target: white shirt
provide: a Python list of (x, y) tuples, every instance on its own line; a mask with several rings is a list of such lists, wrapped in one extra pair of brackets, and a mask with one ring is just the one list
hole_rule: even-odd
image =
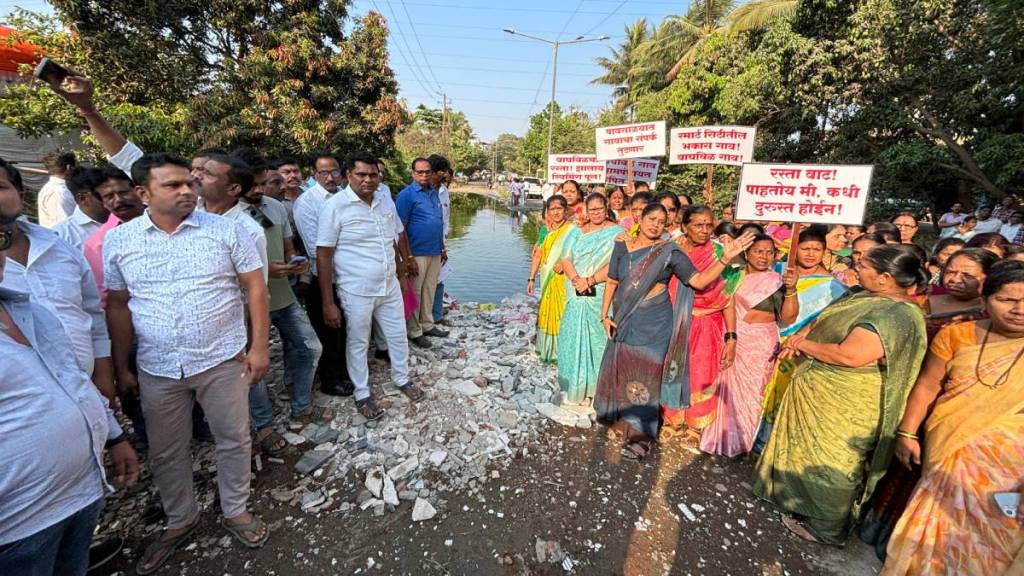
[(103, 222), (98, 222), (94, 220), (86, 214), (76, 205), (72, 215), (53, 227), (54, 232), (61, 238), (77, 250), (81, 251), (86, 239), (102, 227)]
[(335, 283), (339, 289), (354, 295), (384, 297), (387, 292), (387, 281), (396, 275), (394, 242), (401, 225), (393, 200), (379, 189), (374, 194), (372, 201), (369, 205), (360, 199), (349, 186), (327, 201), (320, 219), (316, 246), (335, 248), (333, 263)]
[(104, 282), (108, 291), (127, 290), (138, 347), (138, 365), (143, 371), (156, 376), (178, 379), (201, 373), (239, 354), (246, 346), (247, 338), (244, 320), (243, 297), (238, 275), (259, 269), (262, 265), (254, 242), (241, 223), (200, 211), (193, 211), (170, 235), (154, 225), (147, 210), (143, 215), (108, 232), (104, 242)]
[[(263, 266), (263, 275), (265, 283), (269, 278), (269, 262), (267, 248), (267, 240), (263, 228), (253, 217), (248, 214), (247, 209), (248, 205), (241, 202), (238, 202), (230, 209), (219, 216), (238, 222), (241, 226), (249, 235), (255, 243)], [(200, 203), (200, 210), (203, 204)]]
[(973, 231), (977, 234), (999, 232), (1003, 225), (1002, 221), (994, 217), (991, 217), (986, 220), (979, 219)]
[(107, 403), (84, 372), (77, 365), (71, 343), (61, 329), (61, 322), (40, 300), (23, 293), (0, 288), (0, 301), (30, 345), (22, 345), (0, 330), (0, 412), (4, 413), (0, 421), (0, 462), (0, 495), (0, 546), (16, 541), (54, 525), (103, 497), (105, 487), (103, 460), (105, 442), (120, 435), (122, 431)]
[(450, 195), (447, 186), (444, 184), (440, 184), (438, 192), (439, 200), (442, 208), (443, 230), (443, 235), (446, 239), (450, 230)]
[(1, 286), (8, 289), (30, 294), (40, 303), (46, 306), (60, 321), (65, 333), (72, 344), (79, 367), (88, 375), (92, 376), (95, 359), (110, 357), (110, 341), (97, 287), (90, 268), (82, 253), (59, 238), (55, 232), (19, 218), (17, 225), (29, 239), (30, 247), (25, 267), (8, 256)]
[(42, 186), (37, 196), (37, 209), (39, 224), (50, 229), (71, 215), (76, 206), (73, 196), (66, 186), (64, 179), (50, 174), (49, 180)]
[(939, 236), (942, 238), (951, 237), (957, 233), (957, 227), (965, 219), (967, 215), (966, 213), (955, 214), (951, 212), (949, 212), (940, 217), (938, 223), (941, 224), (955, 223), (957, 226), (950, 226), (951, 227), (942, 228)]
[(1014, 242), (1016, 237), (1020, 230), (1022, 226), (1022, 224), (1013, 225), (1009, 224), (1004, 224), (1000, 230), (1000, 234), (1010, 242)]
[(126, 142), (122, 149), (112, 156), (107, 156), (108, 162), (123, 171), (130, 177), (131, 175), (131, 168), (135, 161), (136, 161), (144, 155), (143, 151), (130, 141)]
[(305, 191), (295, 201), (293, 207), (293, 214), (296, 231), (302, 240), (304, 246), (309, 254), (310, 260), (310, 272), (314, 277), (317, 273), (316, 268), (316, 251), (319, 229), (319, 219), (327, 200), (333, 195), (317, 183)]

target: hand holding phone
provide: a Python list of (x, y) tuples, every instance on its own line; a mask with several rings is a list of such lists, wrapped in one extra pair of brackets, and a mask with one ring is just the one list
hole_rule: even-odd
[(33, 76), (46, 83), (52, 86), (60, 86), (70, 74), (68, 70), (48, 58), (43, 57), (33, 72)]
[(300, 255), (295, 255), (289, 260), (288, 265), (293, 266), (303, 264), (307, 262), (308, 258), (304, 256)]
[(1021, 494), (1017, 492), (1001, 492), (993, 494), (993, 498), (1002, 514), (1010, 518), (1016, 517), (1021, 501)]

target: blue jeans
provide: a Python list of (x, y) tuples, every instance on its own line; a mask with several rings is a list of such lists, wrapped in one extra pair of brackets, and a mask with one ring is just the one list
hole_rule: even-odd
[[(316, 367), (322, 352), (322, 346), (303, 308), (296, 302), (284, 308), (270, 313), (270, 321), (277, 329), (281, 337), (284, 349), (285, 383), (291, 382), (291, 412), (294, 417), (307, 411), (312, 403), (312, 386)], [(250, 417), (254, 427), (260, 429), (271, 426), (273, 421), (273, 409), (265, 379), (249, 389)]]
[(432, 310), (434, 323), (439, 323), (443, 318), (443, 307), (444, 283), (438, 283)]
[(0, 574), (24, 576), (48, 576), (55, 575), (84, 576), (88, 569), (91, 540), (102, 509), (103, 497), (61, 521), (22, 539), (0, 546)]

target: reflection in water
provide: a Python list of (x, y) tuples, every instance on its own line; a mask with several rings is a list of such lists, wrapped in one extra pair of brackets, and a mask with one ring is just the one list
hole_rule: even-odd
[(537, 226), (524, 214), (510, 211), (497, 202), (478, 196), (456, 194), (452, 196), (451, 233), (447, 243), (449, 260), (454, 272), (445, 280), (445, 291), (461, 302), (495, 302), (524, 290), (529, 273), (531, 250), (537, 234)]

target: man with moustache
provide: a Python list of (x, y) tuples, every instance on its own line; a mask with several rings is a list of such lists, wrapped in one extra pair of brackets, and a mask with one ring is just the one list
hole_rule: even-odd
[[(333, 301), (336, 307), (341, 305), (334, 290), (322, 291), (318, 276), (317, 259), (311, 258), (311, 279), (309, 285), (301, 288), (297, 287), (297, 291), (306, 290), (306, 307), (310, 321), (320, 340), (323, 349), (319, 364), (319, 377), (323, 394), (338, 396), (349, 396), (353, 394), (354, 386), (348, 370), (345, 351), (346, 327), (344, 320), (332, 326), (324, 321), (323, 312), (326, 302)], [(326, 151), (320, 151), (311, 155), (313, 174), (317, 184), (304, 192), (295, 200), (293, 212), (297, 231), (307, 251), (312, 252), (317, 245), (320, 217), (328, 200), (347, 185), (340, 163), (334, 155)]]
[[(163, 154), (148, 154), (133, 163), (132, 174), (148, 207), (143, 215), (108, 232), (104, 244), (104, 280), (108, 291), (107, 310), (119, 383), (126, 388), (140, 390), (143, 410), (148, 426), (151, 467), (167, 518), (167, 529), (144, 551), (136, 571), (142, 575), (156, 571), (199, 525), (200, 510), (194, 494), (190, 445), (191, 412), (196, 399), (203, 406), (216, 442), (217, 476), (223, 527), (246, 547), (262, 547), (269, 535), (269, 527), (246, 509), (250, 493), (251, 442), (249, 434), (248, 389), (262, 378), (269, 366), (268, 339), (269, 321), (267, 287), (256, 245), (242, 223), (196, 209), (198, 198), (188, 163)], [(138, 378), (131, 372), (130, 355), (137, 341)], [(252, 332), (248, 344), (242, 302), (246, 302)]]

